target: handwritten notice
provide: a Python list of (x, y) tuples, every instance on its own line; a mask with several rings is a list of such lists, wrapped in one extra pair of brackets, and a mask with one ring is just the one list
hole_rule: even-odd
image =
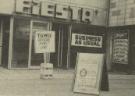
[(74, 46), (78, 46), (91, 47), (102, 48), (102, 36), (90, 35), (83, 34), (79, 34), (73, 33), (72, 36), (72, 45)]
[(73, 91), (74, 89), (74, 92), (84, 93), (93, 94), (97, 94), (97, 95), (99, 94), (99, 90), (101, 78), (102, 68), (104, 60), (104, 56), (103, 54), (87, 53), (78, 53), (77, 58), (76, 70), (76, 74), (74, 87)]
[(36, 33), (35, 38), (35, 53), (40, 53), (51, 52), (55, 52), (55, 32), (53, 31), (45, 31), (43, 32), (36, 32), (35, 35)]
[(113, 39), (114, 37), (113, 42), (113, 62), (115, 63), (128, 64), (128, 33), (126, 32), (123, 32), (119, 33), (115, 33)]

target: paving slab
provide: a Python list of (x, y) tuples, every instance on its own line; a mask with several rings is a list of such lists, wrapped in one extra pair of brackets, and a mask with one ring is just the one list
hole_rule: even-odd
[[(83, 94), (75, 93), (72, 91), (74, 83), (74, 70), (65, 70), (59, 69), (61, 70), (55, 69), (54, 71), (54, 75), (53, 79), (43, 80), (45, 79), (40, 79), (40, 70), (10, 70), (2, 68), (0, 68), (0, 96), (93, 96), (95, 95)], [(110, 90), (106, 92), (104, 91), (99, 92), (101, 93), (100, 96), (135, 96), (135, 75), (125, 75), (113, 74), (109, 74), (109, 84)]]

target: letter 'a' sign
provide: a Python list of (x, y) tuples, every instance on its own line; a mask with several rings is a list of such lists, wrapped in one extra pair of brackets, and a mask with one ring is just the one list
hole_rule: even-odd
[(55, 52), (55, 32), (53, 31), (43, 31), (41, 32), (36, 32), (35, 35), (35, 53), (42, 53), (51, 52)]
[(104, 54), (90, 53), (78, 53), (77, 56), (76, 72), (76, 73), (74, 85), (73, 91), (75, 92), (82, 93), (92, 94), (95, 95), (99, 95), (100, 91), (98, 90), (100, 90), (100, 86), (102, 74), (103, 65), (104, 61)]

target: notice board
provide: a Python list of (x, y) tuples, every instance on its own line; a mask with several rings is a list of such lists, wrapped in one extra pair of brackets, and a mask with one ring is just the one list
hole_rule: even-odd
[(55, 52), (55, 32), (53, 31), (42, 31), (40, 32), (41, 31), (35, 33), (35, 53), (42, 53), (51, 52)]
[(90, 35), (86, 34), (88, 35), (84, 34), (80, 34), (74, 33), (72, 35), (72, 43), (71, 41), (72, 46), (78, 46), (89, 47), (102, 48), (103, 37), (102, 36)]
[(129, 43), (128, 36), (128, 32), (115, 32), (113, 36), (113, 62), (116, 63), (124, 64), (128, 64), (128, 48), (129, 44), (127, 43)]
[(83, 93), (92, 94), (99, 95), (100, 88), (101, 78), (102, 72), (104, 61), (104, 54), (92, 53), (78, 53), (77, 55), (77, 59), (76, 70), (75, 79), (73, 91), (76, 92)]

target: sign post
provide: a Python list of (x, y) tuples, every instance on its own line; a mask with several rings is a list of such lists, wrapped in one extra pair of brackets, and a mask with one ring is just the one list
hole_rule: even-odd
[(47, 54), (51, 52), (55, 52), (55, 32), (53, 31), (44, 31), (40, 32), (36, 32), (35, 39), (35, 53), (43, 53), (44, 57), (44, 63), (41, 63), (41, 78), (45, 79), (52, 78), (53, 74), (53, 64), (49, 63), (47, 60)]
[(78, 53), (77, 56), (76, 72), (75, 81), (73, 90), (74, 92), (83, 93), (98, 95), (99, 95), (101, 82), (102, 72), (104, 61), (104, 54), (94, 53)]

